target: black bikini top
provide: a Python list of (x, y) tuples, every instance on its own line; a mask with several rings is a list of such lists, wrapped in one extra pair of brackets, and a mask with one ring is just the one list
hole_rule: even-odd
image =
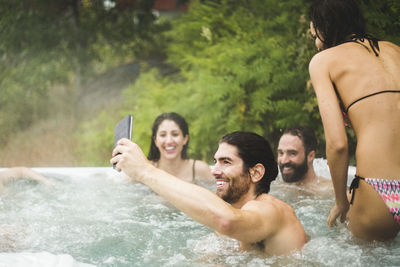
[(381, 90), (383, 91), (379, 91), (374, 93), (369, 94), (358, 99), (352, 102), (347, 108), (344, 112), (347, 114), (350, 107), (356, 103), (366, 98), (376, 95), (384, 93), (400, 93), (400, 90)]
[(192, 182), (195, 181), (195, 164), (196, 160), (193, 160), (192, 171)]
[[(354, 35), (348, 40), (341, 42), (340, 44), (351, 42), (357, 43), (357, 44), (361, 45), (369, 51), (371, 50), (366, 46), (366, 45), (362, 43), (366, 38), (368, 41), (370, 46), (376, 57), (380, 56), (379, 55), (380, 47), (379, 49), (378, 39), (375, 38), (367, 34), (363, 35)], [(366, 98), (376, 95), (384, 93), (400, 93), (400, 90), (384, 90), (369, 94), (365, 96), (359, 98), (354, 101), (346, 108), (345, 107), (343, 103), (335, 85), (334, 83), (334, 89), (337, 96), (339, 100), (341, 108), (345, 116), (347, 117), (347, 114), (350, 107), (356, 103)]]

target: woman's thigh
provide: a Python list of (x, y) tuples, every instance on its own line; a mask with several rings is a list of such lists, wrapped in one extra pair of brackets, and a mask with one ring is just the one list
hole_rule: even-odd
[(348, 216), (349, 222), (349, 229), (355, 236), (367, 240), (387, 240), (395, 237), (400, 229), (400, 225), (396, 221), (381, 197), (374, 189), (374, 188), (364, 181), (360, 179), (359, 187), (355, 191), (354, 201), (350, 208)]

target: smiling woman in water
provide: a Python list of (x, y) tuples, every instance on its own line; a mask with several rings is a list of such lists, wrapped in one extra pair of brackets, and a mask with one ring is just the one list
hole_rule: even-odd
[(163, 113), (158, 116), (153, 123), (150, 150), (147, 158), (153, 163), (153, 165), (187, 182), (203, 181), (214, 182), (209, 165), (202, 161), (187, 158), (187, 152), (189, 141), (189, 132), (188, 125), (184, 118), (176, 113), (173, 112), (169, 113)]

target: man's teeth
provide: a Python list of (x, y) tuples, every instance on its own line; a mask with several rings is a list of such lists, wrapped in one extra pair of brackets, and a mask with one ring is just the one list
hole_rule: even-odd
[(217, 186), (221, 186), (225, 184), (227, 182), (223, 181), (216, 181)]

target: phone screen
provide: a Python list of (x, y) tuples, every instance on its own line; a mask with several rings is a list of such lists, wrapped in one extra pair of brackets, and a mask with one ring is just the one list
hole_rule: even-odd
[[(130, 115), (128, 115), (122, 119), (115, 127), (114, 132), (114, 149), (116, 146), (118, 141), (123, 138), (127, 138), (127, 139), (131, 140), (132, 135), (133, 117)], [(113, 164), (113, 168), (115, 169), (115, 164)]]

